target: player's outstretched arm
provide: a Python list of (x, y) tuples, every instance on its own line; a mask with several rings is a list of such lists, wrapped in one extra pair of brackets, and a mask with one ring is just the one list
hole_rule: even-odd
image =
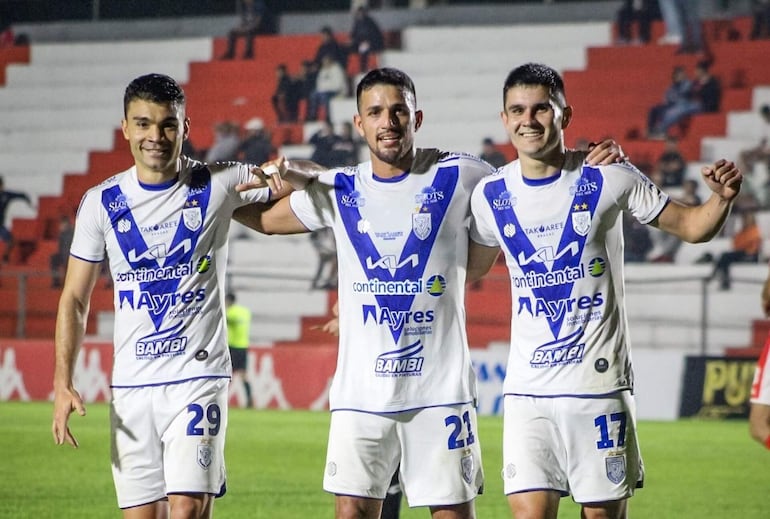
[(273, 199), (279, 199), (293, 191), (304, 189), (308, 182), (319, 175), (325, 168), (310, 160), (289, 160), (282, 156), (276, 159), (266, 162), (259, 167), (255, 167), (251, 169), (254, 178), (252, 182), (236, 186), (236, 191), (241, 191), (268, 186), (272, 191)]
[(264, 234), (293, 234), (307, 232), (309, 231), (296, 216), (291, 208), (289, 201), (289, 197), (285, 197), (273, 203), (269, 204), (256, 203), (240, 207), (233, 214), (233, 219), (245, 226)]
[(472, 283), (479, 280), (487, 274), (496, 261), (500, 251), (500, 247), (490, 247), (482, 245), (470, 239), (469, 242), (469, 248), (467, 264), (466, 283)]
[(56, 322), (55, 341), (54, 404), (52, 430), (54, 441), (58, 446), (67, 443), (74, 447), (78, 447), (78, 442), (70, 430), (68, 423), (70, 414), (75, 410), (81, 417), (87, 413), (80, 395), (73, 386), (74, 366), (84, 335), (92, 291), (100, 272), (100, 264), (85, 261), (70, 256), (64, 285), (60, 299)]
[(675, 235), (688, 242), (693, 243), (705, 242), (713, 238), (721, 229), (740, 190), (743, 177), (740, 171), (733, 162), (722, 159), (713, 164), (702, 168), (701, 172), (704, 180), (712, 192), (711, 196), (700, 206), (691, 207), (672, 200), (652, 224), (665, 231)]

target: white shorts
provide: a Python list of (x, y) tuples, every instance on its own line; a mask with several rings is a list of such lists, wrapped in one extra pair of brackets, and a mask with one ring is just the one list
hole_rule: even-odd
[(323, 488), (333, 494), (384, 499), (394, 472), (399, 468), (401, 486), (410, 506), (433, 506), (461, 504), (474, 499), (480, 491), (483, 484), (483, 473), (475, 409), (471, 404), (430, 408), (398, 413), (379, 414), (342, 410), (332, 412)]
[(770, 405), (770, 335), (767, 339), (763, 350), (758, 361), (753, 380), (750, 402), (759, 404)]
[(566, 495), (571, 494), (577, 503), (587, 503), (619, 500), (632, 496), (635, 488), (642, 486), (644, 471), (638, 444), (634, 400), (629, 391), (622, 391), (614, 395), (596, 398), (504, 396), (503, 467), (504, 490), (506, 494), (538, 490), (554, 490)]
[(119, 508), (128, 508), (164, 499), (168, 493), (205, 493), (220, 495), (224, 492), (225, 476), (224, 451), (227, 425), (228, 379), (203, 379), (175, 384), (136, 388), (114, 388), (111, 406), (112, 468)]

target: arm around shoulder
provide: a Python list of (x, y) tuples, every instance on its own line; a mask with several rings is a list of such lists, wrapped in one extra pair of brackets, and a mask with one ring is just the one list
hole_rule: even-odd
[(481, 244), (470, 239), (467, 265), (466, 283), (472, 283), (479, 280), (490, 271), (497, 260), (500, 251), (500, 247), (489, 247)]

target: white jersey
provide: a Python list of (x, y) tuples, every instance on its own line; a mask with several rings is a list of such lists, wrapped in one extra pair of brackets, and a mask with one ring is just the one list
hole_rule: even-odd
[(480, 179), (494, 171), (487, 163), (468, 155), (443, 153), (436, 150), (418, 150), (411, 171), (395, 179), (379, 179), (373, 175), (370, 161), (355, 167), (326, 171), (305, 190), (291, 193), (291, 208), (310, 231), (330, 225), (335, 233), (339, 266), (340, 345), (335, 376), (330, 391), (330, 408), (378, 412), (394, 412), (436, 406), (473, 402), (476, 398), (476, 383), (469, 353), (465, 328), (464, 293), (471, 192)]
[(264, 188), (236, 194), (235, 186), (250, 179), (248, 166), (235, 163), (205, 164), (182, 157), (179, 178), (161, 185), (147, 185), (139, 183), (135, 167), (111, 177), (85, 194), (79, 208), (71, 251), (72, 256), (91, 262), (101, 262), (107, 254), (114, 285), (114, 304), (115, 310), (113, 387), (135, 387), (176, 382), (204, 377), (230, 377), (230, 365), (223, 309), (229, 223), (234, 209), (247, 203), (269, 200), (269, 189)]
[(633, 383), (627, 321), (624, 309), (622, 211), (628, 211), (642, 223), (648, 223), (658, 216), (668, 202), (668, 197), (634, 167), (620, 164), (595, 168), (582, 163), (582, 155), (570, 152), (559, 176), (539, 181), (523, 179), (519, 160), (506, 165), (476, 187), (472, 199), (473, 224), (470, 237), (479, 244), (502, 247), (510, 274), (512, 299), (511, 344), (503, 391), (507, 394), (543, 396), (563, 396), (602, 395), (621, 389), (632, 389)]

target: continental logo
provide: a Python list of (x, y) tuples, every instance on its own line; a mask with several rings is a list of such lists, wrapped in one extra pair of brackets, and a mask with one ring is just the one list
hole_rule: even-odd
[(117, 273), (115, 277), (116, 282), (150, 282), (162, 280), (166, 280), (179, 279), (191, 275), (196, 271), (191, 263), (185, 263), (167, 267), (153, 268), (141, 268), (125, 272)]

